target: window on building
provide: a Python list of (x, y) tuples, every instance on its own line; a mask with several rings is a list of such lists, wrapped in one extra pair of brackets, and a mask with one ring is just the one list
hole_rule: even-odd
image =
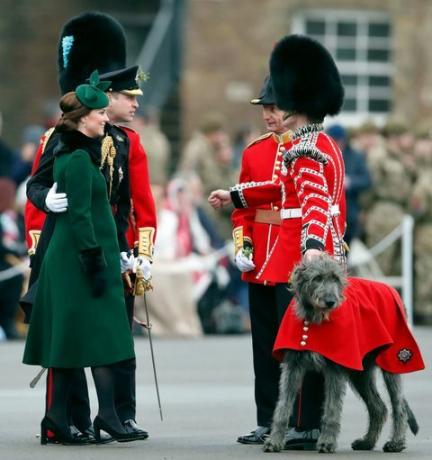
[(346, 11), (330, 10), (305, 10), (296, 14), (293, 19), (293, 32), (304, 34), (316, 39), (328, 49), (334, 58), (340, 71), (345, 89), (345, 100), (340, 119), (348, 124), (361, 123), (365, 118), (373, 119), (378, 123), (382, 123), (392, 109), (392, 77), (393, 73), (392, 58), (392, 29), (388, 14), (372, 11)]

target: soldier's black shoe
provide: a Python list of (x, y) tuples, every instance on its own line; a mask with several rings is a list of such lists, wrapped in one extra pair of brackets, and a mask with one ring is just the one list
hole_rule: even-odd
[[(88, 436), (90, 443), (95, 444), (106, 444), (114, 441), (114, 438), (108, 434), (104, 432), (100, 432), (100, 439), (96, 440), (94, 429), (93, 425), (91, 424), (88, 428), (83, 430), (81, 434)], [(74, 428), (78, 431), (79, 433), (78, 429)]]
[(319, 429), (315, 429), (303, 431), (298, 431), (294, 428), (290, 428), (285, 437), (285, 443), (284, 450), (316, 450), (316, 444), (320, 433)]
[(149, 436), (148, 432), (139, 427), (135, 420), (131, 419), (130, 419), (123, 421), (123, 426), (126, 432), (136, 434), (138, 435), (138, 439), (146, 440)]
[[(101, 433), (101, 440), (96, 442), (93, 426), (91, 425), (85, 430), (81, 431), (73, 425), (71, 425), (70, 430), (72, 438), (78, 442), (76, 443), (91, 444), (107, 444), (115, 440), (109, 435), (105, 433)], [(62, 442), (54, 435), (48, 436), (45, 438), (46, 444), (61, 444)]]
[(91, 444), (91, 439), (87, 435), (82, 433), (73, 425), (69, 426), (68, 428), (62, 429), (55, 423), (49, 417), (45, 416), (41, 423), (41, 428), (40, 441), (42, 445), (52, 444), (75, 445)]
[(242, 444), (263, 444), (266, 438), (270, 433), (270, 429), (271, 428), (267, 427), (258, 426), (254, 431), (252, 431), (248, 434), (241, 436), (240, 435), (237, 439), (237, 443), (238, 442)]

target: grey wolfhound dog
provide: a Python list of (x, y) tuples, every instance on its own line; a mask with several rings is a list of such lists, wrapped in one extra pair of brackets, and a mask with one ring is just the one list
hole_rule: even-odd
[[(271, 433), (263, 447), (265, 452), (277, 452), (283, 449), (285, 435), (292, 408), (306, 371), (311, 370), (322, 372), (325, 380), (325, 399), (323, 411), (321, 432), (317, 442), (317, 450), (322, 453), (331, 453), (335, 451), (341, 423), (341, 417), (347, 380), (363, 400), (367, 408), (369, 419), (368, 429), (365, 435), (352, 443), (353, 450), (369, 450), (373, 449), (381, 432), (387, 416), (387, 408), (378, 392), (375, 379), (375, 354), (368, 354), (363, 363), (364, 371), (355, 371), (341, 366), (327, 359), (316, 352), (288, 350), (281, 365), (280, 390), (279, 399), (274, 413)], [(303, 262), (295, 269), (291, 281), (296, 301), (297, 317), (319, 325), (343, 300), (343, 291), (346, 284), (346, 276), (343, 269), (331, 256), (323, 255), (311, 261)], [(383, 445), (384, 452), (401, 452), (405, 447), (407, 424), (415, 435), (419, 429), (415, 417), (403, 396), (400, 375), (389, 373), (383, 370), (383, 378), (390, 397), (392, 409), (393, 429), (391, 439)]]

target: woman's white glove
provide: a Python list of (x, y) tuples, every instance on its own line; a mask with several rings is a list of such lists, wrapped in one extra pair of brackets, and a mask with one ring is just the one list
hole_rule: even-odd
[(66, 193), (57, 193), (57, 183), (55, 182), (49, 191), (46, 197), (45, 201), (45, 205), (48, 210), (54, 213), (61, 213), (66, 211), (68, 206), (68, 201)]
[(240, 249), (237, 253), (235, 257), (235, 264), (237, 267), (241, 272), (247, 272), (251, 271), (255, 269), (255, 265), (252, 260), (252, 251), (249, 256), (245, 255), (243, 249)]
[(120, 262), (121, 272), (122, 274), (128, 271), (133, 270), (134, 264), (134, 258), (133, 254), (130, 254), (130, 255), (126, 252), (121, 252), (120, 255)]
[(139, 256), (134, 259), (133, 267), (132, 269), (133, 273), (136, 273), (138, 267), (140, 267), (142, 271), (145, 280), (148, 281), (152, 278), (151, 271), (151, 264), (149, 260), (145, 257), (143, 256)]

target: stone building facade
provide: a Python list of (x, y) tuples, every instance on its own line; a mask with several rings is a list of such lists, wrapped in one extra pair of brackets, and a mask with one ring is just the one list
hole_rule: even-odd
[[(200, 121), (204, 112), (217, 111), (224, 115), (231, 133), (247, 122), (261, 127), (259, 111), (248, 103), (257, 93), (267, 69), (269, 55), (274, 44), (284, 34), (310, 31), (327, 44), (334, 45), (333, 51), (340, 54), (350, 104), (363, 107), (362, 111), (342, 113), (342, 121), (354, 124), (372, 116), (381, 124), (388, 115), (393, 116), (411, 125), (432, 122), (432, 54), (428, 48), (432, 34), (432, 0), (298, 0), (186, 0), (184, 16), (184, 47), (182, 73), (179, 90), (180, 104), (178, 115), (182, 127), (183, 141), (187, 140)], [(132, 46), (140, 47), (140, 24), (159, 8), (161, 0), (64, 0), (53, 5), (51, 0), (28, 1), (0, 0), (0, 108), (4, 121), (3, 136), (12, 144), (18, 143), (23, 125), (39, 122), (45, 100), (59, 97), (56, 79), (56, 45), (60, 27), (68, 17), (90, 9), (97, 9), (112, 14), (133, 31)], [(371, 34), (370, 43), (378, 49), (364, 48), (364, 31)], [(373, 63), (358, 57), (370, 52)], [(368, 113), (368, 103), (374, 112)]]
[[(317, 38), (341, 48), (331, 50), (340, 54), (339, 62), (346, 72), (347, 97), (358, 99), (346, 102), (363, 106), (363, 110), (342, 113), (341, 121), (350, 124), (357, 124), (371, 117), (382, 124), (389, 115), (411, 125), (432, 121), (432, 55), (429, 44), (432, 36), (432, 2), (428, 0), (323, 0), (189, 0), (186, 31), (184, 72), (182, 89), (183, 131), (186, 137), (198, 125), (202, 113), (210, 109), (225, 114), (230, 130), (235, 130), (239, 123), (260, 123), (258, 110), (247, 103), (250, 97), (256, 95), (267, 69), (269, 55), (274, 44), (284, 34), (310, 31), (318, 34)], [(364, 38), (362, 34), (370, 34), (369, 43), (373, 49), (362, 49)], [(358, 59), (363, 52), (363, 63)], [(326, 33), (322, 31), (326, 21)]]
[(148, 26), (159, 6), (160, 0), (87, 0), (62, 0), (54, 3), (50, 0), (0, 0), (0, 111), (3, 115), (3, 136), (11, 145), (19, 144), (21, 129), (28, 123), (40, 123), (43, 116), (44, 107), (48, 99), (58, 100), (60, 95), (57, 82), (57, 43), (62, 25), (70, 18), (89, 10), (100, 11), (111, 14), (127, 27), (130, 56), (135, 55), (141, 49), (144, 39), (139, 39), (142, 28)]

